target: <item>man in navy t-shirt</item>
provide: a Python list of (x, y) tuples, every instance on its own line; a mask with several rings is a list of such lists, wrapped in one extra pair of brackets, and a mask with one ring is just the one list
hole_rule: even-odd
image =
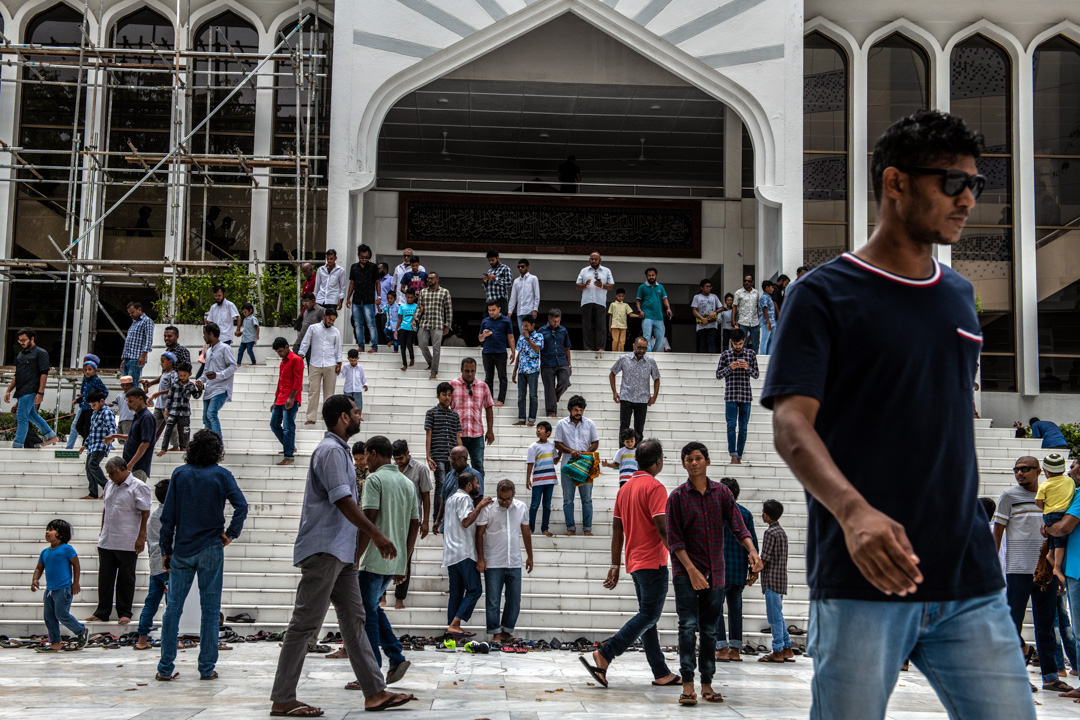
[(478, 339), (481, 344), (486, 383), (494, 398), (495, 396), (494, 381), (496, 372), (499, 379), (499, 388), (495, 406), (503, 406), (507, 392), (507, 376), (506, 372), (508, 347), (510, 352), (509, 364), (513, 365), (515, 361), (515, 342), (512, 323), (508, 318), (502, 315), (499, 301), (488, 302), (488, 317), (483, 319)]
[[(807, 570), (812, 600), (808, 652), (814, 659), (812, 719), (882, 718), (901, 666), (908, 657), (926, 674), (953, 718), (1036, 718), (1023, 662), (1002, 590), (1003, 582), (991, 535), (977, 504), (978, 476), (971, 411), (971, 389), (982, 343), (972, 284), (933, 258), (933, 245), (956, 243), (985, 181), (976, 168), (982, 139), (968, 131), (960, 118), (935, 111), (921, 111), (892, 125), (876, 143), (871, 172), (879, 207), (877, 225), (867, 244), (807, 274), (791, 285), (784, 306), (785, 322), (776, 336), (761, 403), (773, 409), (777, 448), (808, 493)], [(911, 344), (897, 328), (918, 326), (921, 342)]]

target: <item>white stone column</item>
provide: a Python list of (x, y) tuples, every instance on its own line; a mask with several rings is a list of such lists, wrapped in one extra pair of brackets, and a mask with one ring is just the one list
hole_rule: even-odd
[[(4, 64), (0, 69), (0, 136), (5, 142), (17, 146), (18, 102), (21, 86), (13, 82), (20, 75), (18, 66)], [(0, 168), (0, 214), (4, 219), (0, 226), (0, 247), (4, 257), (12, 257), (14, 241), (14, 212), (17, 186), (13, 181), (17, 174), (13, 167)], [(6, 337), (10, 282), (0, 282), (0, 338)], [(11, 166), (16, 164), (14, 156), (9, 153), (3, 153), (0, 158), (4, 164)], [(0, 343), (0, 362), (8, 362), (6, 343)]]
[(1012, 170), (1013, 174), (1013, 216), (1014, 222), (1013, 245), (1014, 267), (1014, 315), (1017, 357), (1017, 390), (1021, 395), (1032, 396), (1039, 395), (1037, 260), (1034, 175), (1033, 58), (1032, 51), (1025, 51), (1019, 56), (1014, 74)]
[[(261, 261), (266, 261), (272, 243), (269, 237), (270, 187), (271, 180), (269, 168), (255, 168), (251, 174), (257, 185), (253, 184), (251, 195), (251, 232), (249, 242), (249, 259), (254, 259), (256, 254)], [(272, 152), (275, 114), (274, 97), (274, 73), (277, 62), (268, 62), (255, 78), (256, 92), (254, 156), (269, 156)], [(272, 37), (264, 43), (263, 51), (268, 52), (273, 46)]]
[(743, 263), (743, 239), (741, 229), (742, 164), (742, 131), (743, 125), (737, 113), (728, 106), (725, 113), (724, 138), (724, 197), (735, 202), (727, 204), (727, 226), (724, 231), (722, 285), (721, 296), (730, 289), (741, 287)]

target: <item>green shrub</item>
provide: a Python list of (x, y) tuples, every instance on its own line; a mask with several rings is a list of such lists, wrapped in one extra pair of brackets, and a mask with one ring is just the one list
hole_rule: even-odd
[[(16, 419), (15, 413), (5, 412), (0, 414), (0, 438), (7, 440), (11, 440), (15, 437)], [(65, 438), (70, 431), (74, 417), (66, 417), (59, 421), (58, 433), (61, 437)], [(39, 408), (39, 415), (52, 427), (55, 413)], [(70, 414), (61, 412), (61, 414)]]
[(201, 324), (206, 310), (213, 301), (212, 288), (218, 284), (224, 288), (226, 297), (239, 307), (246, 303), (253, 304), (261, 326), (290, 326), (298, 313), (296, 270), (287, 267), (277, 266), (261, 273), (262, 304), (259, 299), (259, 281), (246, 265), (232, 265), (207, 273), (189, 273), (179, 276), (176, 287), (176, 310), (170, 318), (170, 306), (173, 289), (173, 277), (161, 276), (156, 283), (157, 300), (153, 304), (155, 316), (161, 319), (169, 318), (171, 322), (178, 324)]

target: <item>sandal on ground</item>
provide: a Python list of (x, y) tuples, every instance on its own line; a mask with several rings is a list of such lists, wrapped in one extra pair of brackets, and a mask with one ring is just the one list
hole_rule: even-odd
[(1043, 690), (1053, 691), (1065, 693), (1072, 691), (1072, 687), (1060, 680), (1056, 680), (1049, 683), (1045, 683), (1041, 686)]
[(678, 704), (688, 706), (692, 706), (697, 704), (697, 698), (695, 693), (686, 694), (684, 693), (679, 695)]
[(772, 653), (760, 657), (757, 661), (760, 663), (767, 663), (784, 664), (785, 660), (781, 657), (777, 657)]
[(606, 677), (606, 670), (590, 664), (584, 655), (583, 655), (578, 658), (596, 682), (604, 687), (608, 687), (608, 681)]
[(206, 681), (209, 680), (216, 680), (219, 676), (217, 671), (212, 671), (211, 675), (204, 676), (200, 676), (200, 680)]
[(724, 702), (724, 698), (720, 693), (714, 692), (703, 692), (702, 697), (706, 702), (715, 703), (720, 703)]
[(680, 675), (675, 675), (674, 678), (669, 681), (665, 682), (658, 682), (655, 680), (650, 683), (654, 686), (670, 686), (684, 683)]
[(409, 660), (405, 660), (397, 665), (388, 669), (385, 682), (389, 685), (400, 681), (404, 676), (411, 664)]
[(280, 717), (319, 717), (324, 714), (322, 710), (316, 707), (302, 703), (287, 711), (271, 711), (269, 716)]
[(171, 676), (163, 675), (159, 672), (155, 674), (155, 679), (158, 681), (167, 682), (172, 680), (179, 676), (179, 672), (174, 672)]
[(310, 653), (322, 654), (326, 654), (331, 652), (331, 648), (329, 646), (321, 644), (309, 644), (307, 647), (307, 652)]
[(802, 635), (806, 634), (806, 630), (802, 629), (797, 626), (793, 624), (788, 626), (787, 630), (790, 635)]
[(373, 707), (364, 707), (365, 711), (376, 712), (401, 706), (417, 699), (413, 694), (392, 694), (387, 700)]

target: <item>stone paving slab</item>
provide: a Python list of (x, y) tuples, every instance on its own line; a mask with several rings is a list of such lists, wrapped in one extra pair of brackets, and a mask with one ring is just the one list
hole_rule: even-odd
[[(392, 689), (414, 693), (420, 700), (392, 713), (392, 720), (431, 720), (451, 713), (459, 720), (654, 720), (708, 713), (710, 719), (758, 718), (803, 720), (809, 716), (812, 662), (806, 659), (780, 667), (759, 666), (749, 656), (743, 664), (718, 664), (714, 687), (727, 698), (723, 704), (700, 703), (695, 709), (677, 706), (679, 688), (654, 688), (643, 653), (628, 653), (612, 664), (610, 689), (599, 688), (580, 666), (576, 653), (558, 651), (525, 655), (442, 653), (428, 651), (407, 653), (412, 665), (406, 677)], [(220, 655), (217, 682), (198, 681), (197, 649), (179, 651), (176, 664), (181, 676), (169, 684), (153, 681), (158, 653), (90, 648), (76, 653), (43, 656), (28, 650), (0, 650), (0, 718), (47, 720), (64, 717), (86, 720), (239, 720), (268, 717), (270, 691), (279, 651), (276, 643), (241, 644)], [(359, 720), (363, 715), (362, 695), (342, 688), (352, 678), (349, 663), (309, 654), (298, 691), (300, 700), (322, 707), (330, 720)], [(901, 675), (889, 706), (889, 720), (941, 720), (948, 717), (924, 677), (915, 670)], [(1039, 719), (1080, 718), (1080, 706), (1049, 692), (1035, 694)], [(677, 669), (676, 655), (667, 654), (670, 667)]]

